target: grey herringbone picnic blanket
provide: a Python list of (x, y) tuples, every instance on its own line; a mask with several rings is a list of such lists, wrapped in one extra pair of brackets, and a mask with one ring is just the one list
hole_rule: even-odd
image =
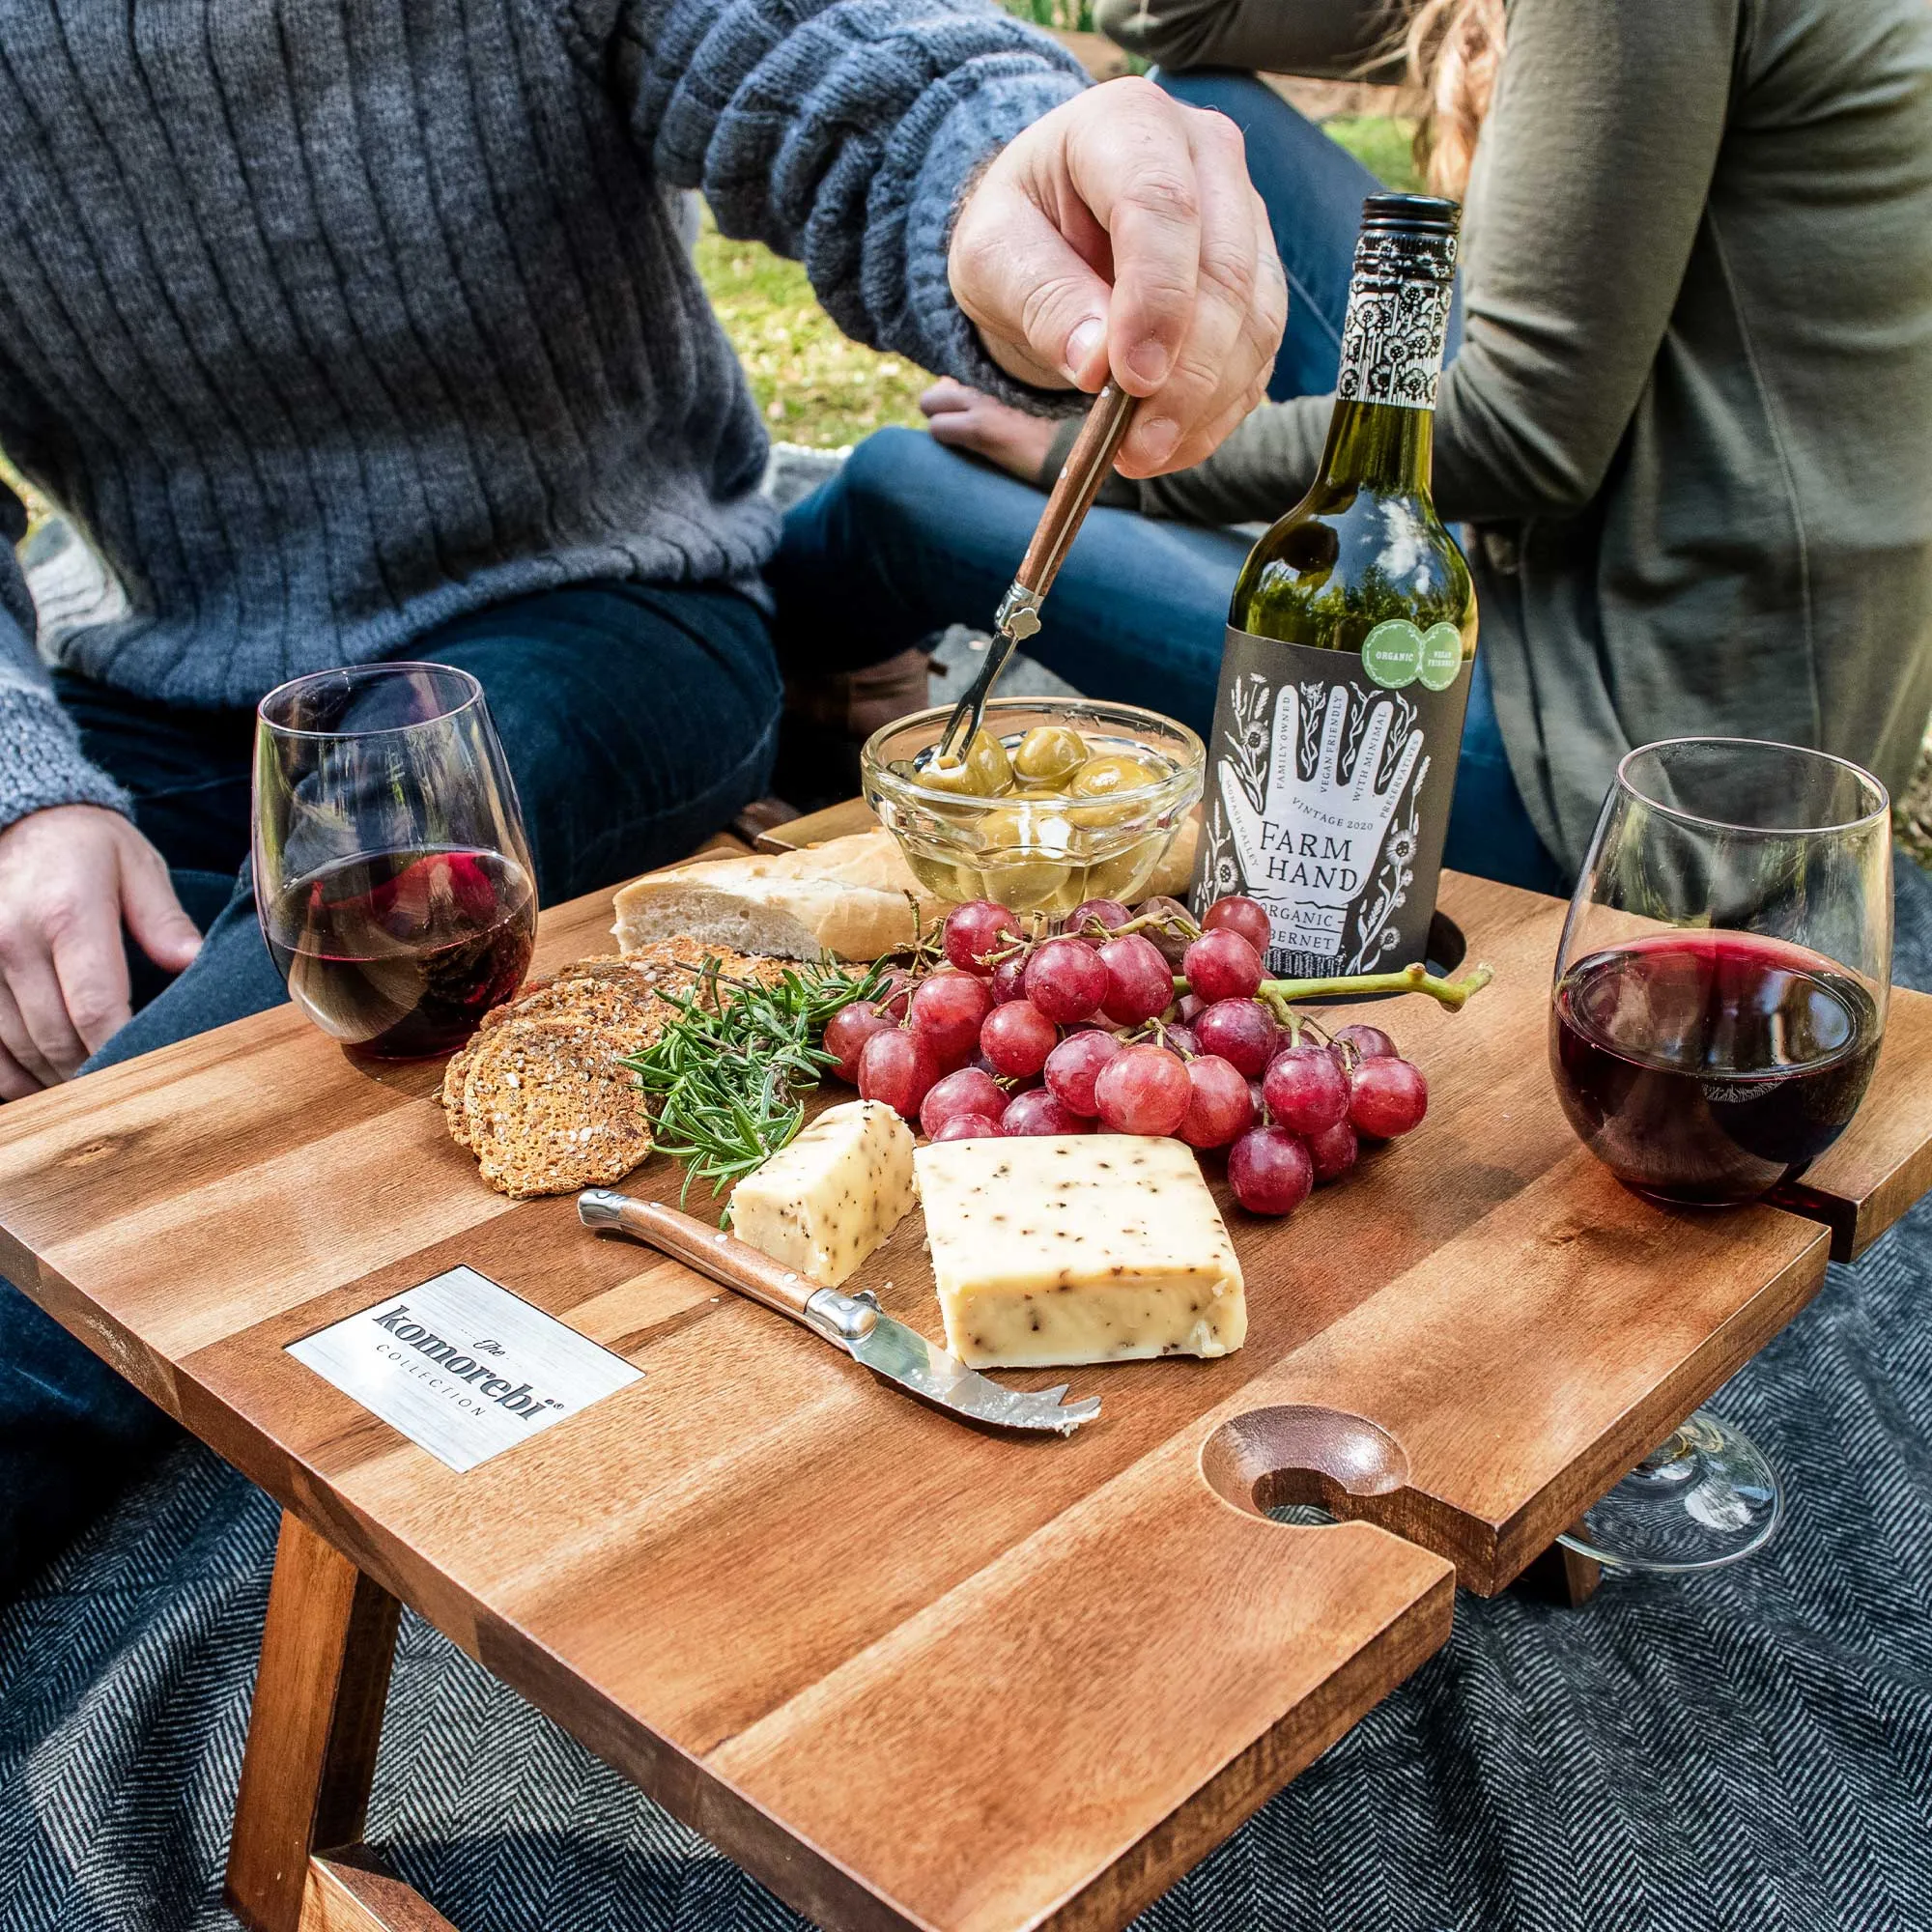
[[(1683, 1928), (1685, 1932), (1878, 1931), (1932, 1925), (1932, 1198), (1854, 1267), (1833, 1267), (1822, 1295), (1714, 1405), (1753, 1433), (1788, 1479), (1791, 1523), (1773, 1549), (1737, 1569), (1685, 1581), (1609, 1584), (1582, 1613), (1459, 1597), (1454, 1638), (1440, 1655), (1148, 1913), (1141, 1932), (1302, 1927), (1442, 1932), (1442, 1928)], [(273, 1505), (197, 1446), (180, 1450), (0, 1620), (0, 1932), (233, 1932), (216, 1895), (277, 1518)], [(407, 1873), (466, 1932), (705, 1932), (799, 1925), (794, 1916), (417, 1620), (405, 1621), (370, 1826)], [(1932, 881), (1901, 866), (1899, 978), (1932, 988)]]

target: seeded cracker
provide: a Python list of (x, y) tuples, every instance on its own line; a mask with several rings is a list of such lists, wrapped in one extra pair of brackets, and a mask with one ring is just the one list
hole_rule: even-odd
[[(676, 1009), (655, 996), (655, 987), (716, 1006), (695, 970), (713, 957), (724, 979), (773, 983), (785, 970), (783, 962), (748, 957), (679, 937), (648, 947), (636, 955), (597, 955), (561, 968), (554, 980), (532, 981), (512, 1001), (487, 1014), (474, 1037), (446, 1065), (440, 1098), (451, 1139), (478, 1153), (487, 1181), (512, 1194), (563, 1190), (589, 1182), (559, 1180), (552, 1187), (514, 1185), (497, 1176), (525, 1175), (526, 1162), (503, 1152), (486, 1102), (481, 1112), (472, 1103), (471, 1073), (487, 1051), (492, 1055), (482, 1089), (495, 1096), (504, 1065), (494, 1047), (505, 1030), (551, 1021), (574, 1030), (585, 1055), (628, 1092), (635, 1090), (635, 1076), (616, 1063), (654, 1044)], [(546, 1131), (560, 1137), (583, 1129), (572, 1148), (603, 1148), (608, 1138), (608, 1098), (600, 1080), (582, 1078), (562, 1083), (545, 1105)], [(520, 1098), (509, 1113), (526, 1123), (537, 1117), (536, 1101)], [(486, 1159), (478, 1124), (497, 1151)], [(540, 1062), (531, 1071), (535, 1080), (548, 1078)], [(717, 992), (728, 998), (731, 987), (721, 983)], [(640, 1152), (616, 1172), (627, 1173)], [(618, 1158), (612, 1142), (608, 1158)]]
[(464, 1109), (469, 1138), (486, 1182), (514, 1198), (559, 1193), (618, 1181), (643, 1159), (652, 1146), (643, 1097), (620, 1056), (635, 1049), (622, 1034), (595, 1025), (556, 1016), (513, 1020), (478, 1039), (466, 1076)]

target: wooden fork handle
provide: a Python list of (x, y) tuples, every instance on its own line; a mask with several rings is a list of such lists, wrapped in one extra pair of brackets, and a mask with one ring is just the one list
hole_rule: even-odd
[(1056, 481), (1014, 582), (1037, 599), (1044, 597), (1105, 479), (1132, 423), (1138, 400), (1109, 381), (1097, 394), (1080, 433)]

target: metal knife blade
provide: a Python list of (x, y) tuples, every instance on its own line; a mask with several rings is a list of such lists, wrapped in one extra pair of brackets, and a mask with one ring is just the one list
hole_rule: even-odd
[(937, 1348), (915, 1330), (881, 1313), (869, 1332), (844, 1345), (858, 1362), (913, 1394), (980, 1423), (1003, 1428), (1049, 1431), (1066, 1435), (1100, 1413), (1101, 1402), (1096, 1397), (1064, 1405), (1055, 1397), (1009, 1390)]

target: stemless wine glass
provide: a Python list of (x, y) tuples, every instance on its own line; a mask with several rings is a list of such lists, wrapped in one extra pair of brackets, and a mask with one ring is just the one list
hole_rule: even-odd
[(430, 663), (390, 663), (324, 671), (280, 686), (259, 704), (253, 796), (253, 877), (258, 912), (269, 949), (297, 1004), (326, 1034), (362, 1053), (390, 1060), (433, 1055), (458, 1044), (520, 984), (532, 952), (537, 911), (532, 866), (513, 784), (479, 683), (464, 670)]
[[(1892, 923), (1889, 798), (1881, 782), (1856, 765), (1824, 753), (1764, 741), (1685, 738), (1640, 747), (1622, 759), (1576, 890), (1557, 954), (1549, 1029), (1551, 1068), (1565, 1112), (1584, 1143), (1632, 1190), (1677, 1207), (1719, 1207), (1755, 1201), (1795, 1179), (1841, 1134), (1864, 1095), (1888, 1016)], [(1741, 1433), (1701, 1409), (1591, 1511), (1566, 1545), (1620, 1569), (1687, 1572), (1736, 1560), (1764, 1545), (1782, 1517), (1781, 1488), (1767, 1461)]]

